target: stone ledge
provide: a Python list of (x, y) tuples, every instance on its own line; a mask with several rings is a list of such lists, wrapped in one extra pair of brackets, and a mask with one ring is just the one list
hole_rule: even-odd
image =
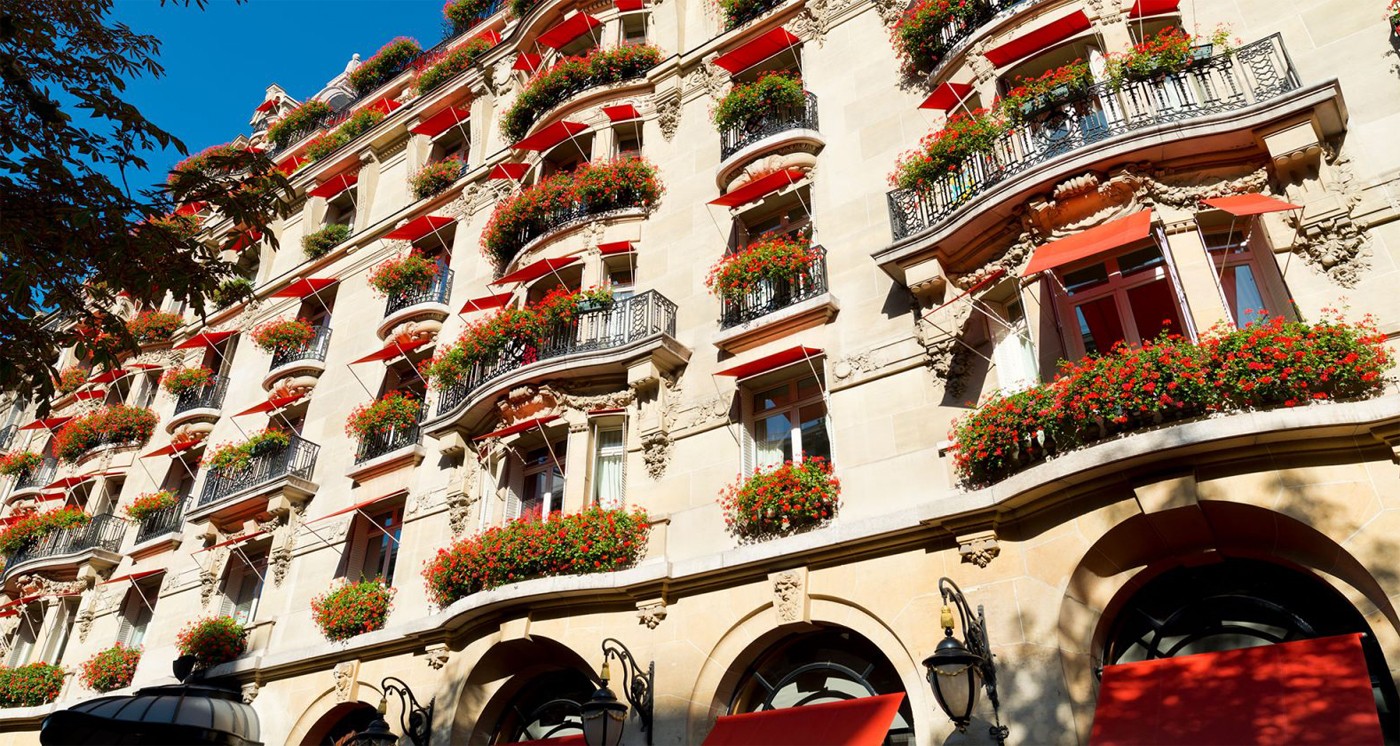
[(759, 346), (774, 339), (811, 327), (827, 323), (835, 317), (840, 308), (838, 299), (829, 292), (786, 307), (752, 320), (720, 331), (713, 338), (715, 346), (727, 352), (736, 353)]

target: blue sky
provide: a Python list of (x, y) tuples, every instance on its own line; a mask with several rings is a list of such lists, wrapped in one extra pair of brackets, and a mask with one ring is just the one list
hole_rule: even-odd
[[(366, 59), (393, 36), (411, 36), (428, 48), (442, 37), (442, 0), (248, 0), (239, 6), (230, 0), (210, 0), (206, 10), (172, 1), (162, 7), (158, 0), (117, 0), (111, 20), (125, 23), (136, 32), (153, 35), (162, 42), (159, 59), (166, 72), (159, 80), (146, 77), (131, 81), (124, 97), (151, 121), (182, 140), (192, 153), (250, 131), (247, 123), (269, 84), (277, 83), (299, 101), (313, 94), (343, 69), (353, 52)], [(172, 148), (163, 153), (150, 153), (151, 173), (133, 178), (133, 187), (163, 181), (165, 172), (183, 157)]]

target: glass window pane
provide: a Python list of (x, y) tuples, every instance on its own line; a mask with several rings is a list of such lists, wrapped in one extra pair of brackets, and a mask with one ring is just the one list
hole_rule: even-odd
[(596, 451), (594, 470), (594, 502), (606, 508), (619, 507), (622, 503), (622, 487), (624, 447), (622, 428), (605, 428), (597, 430), (595, 442)]
[(1091, 354), (1108, 352), (1116, 344), (1124, 339), (1121, 322), (1118, 315), (1116, 301), (1110, 296), (1078, 305), (1074, 308), (1080, 334), (1086, 354)]
[(814, 404), (802, 408), (800, 412), (801, 425), (800, 430), (801, 444), (804, 457), (820, 457), (830, 461), (831, 455), (829, 438), (826, 428), (824, 404)]
[(1220, 278), (1232, 316), (1240, 327), (1259, 321), (1267, 317), (1268, 313), (1251, 266), (1243, 264), (1225, 267)]
[(758, 421), (756, 439), (756, 455), (755, 462), (758, 467), (763, 468), (779, 465), (793, 458), (792, 443), (792, 425), (786, 414), (777, 414)]
[(785, 385), (755, 394), (755, 412), (765, 412), (789, 403), (790, 399), (790, 385)]
[(1147, 284), (1128, 289), (1127, 294), (1139, 340), (1145, 341), (1155, 339), (1164, 332), (1177, 334), (1184, 333), (1175, 295), (1169, 282), (1165, 278)]
[[(821, 387), (819, 382), (815, 377), (809, 376), (798, 381), (797, 386), (797, 398), (801, 400), (819, 396), (821, 395)], [(803, 365), (813, 365), (816, 363), (803, 363)]]
[(1164, 258), (1158, 246), (1154, 243), (1146, 247), (1120, 255), (1117, 260), (1120, 273), (1127, 275), (1160, 265), (1164, 263)]
[(1075, 293), (1100, 284), (1106, 282), (1108, 278), (1106, 267), (1102, 264), (1097, 264), (1090, 267), (1063, 274), (1061, 279), (1066, 290), (1071, 294)]

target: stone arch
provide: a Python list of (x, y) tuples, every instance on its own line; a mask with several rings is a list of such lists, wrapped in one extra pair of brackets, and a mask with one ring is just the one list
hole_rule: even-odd
[(458, 698), (457, 715), (452, 727), (452, 743), (489, 744), (506, 711), (516, 696), (536, 677), (561, 671), (576, 671), (592, 680), (594, 675), (585, 657), (565, 644), (548, 637), (532, 636), (498, 642), (485, 652), (472, 667), (463, 684)]
[(1169, 569), (1222, 556), (1263, 560), (1315, 576), (1339, 592), (1366, 619), (1388, 661), (1400, 660), (1400, 617), (1377, 574), (1332, 537), (1289, 515), (1255, 505), (1218, 500), (1203, 500), (1187, 506), (1134, 515), (1114, 525), (1097, 538), (1070, 575), (1059, 610), (1060, 657), (1070, 704), (1081, 743), (1087, 740), (1097, 701), (1097, 682), (1094, 675), (1117, 612), (1147, 583)]
[[(358, 690), (358, 700), (340, 701), (337, 696), (337, 690), (333, 687), (328, 688), (315, 698), (311, 702), (296, 719), (288, 732), (287, 744), (307, 744), (309, 739), (315, 736), (319, 727), (332, 723), (350, 710), (346, 705), (365, 704), (375, 707), (382, 694), (379, 688), (359, 679), (356, 683)], [(341, 714), (333, 716), (337, 712)]]
[(865, 638), (886, 658), (898, 675), (909, 701), (917, 744), (932, 744), (936, 705), (921, 674), (922, 666), (891, 627), (868, 610), (845, 599), (815, 595), (810, 598), (809, 621), (779, 624), (773, 603), (764, 604), (743, 615), (723, 633), (708, 654), (696, 678), (686, 712), (686, 743), (701, 743), (718, 716), (725, 714), (730, 699), (750, 663), (784, 638), (826, 626), (847, 629)]

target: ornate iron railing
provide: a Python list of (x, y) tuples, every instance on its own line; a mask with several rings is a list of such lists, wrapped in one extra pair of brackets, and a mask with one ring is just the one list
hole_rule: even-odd
[(824, 249), (814, 246), (812, 250), (819, 257), (801, 272), (790, 278), (763, 280), (752, 290), (739, 298), (723, 298), (721, 305), (721, 328), (725, 329), (745, 323), (826, 293), (828, 288)]
[(766, 13), (781, 4), (785, 0), (758, 0), (746, 6), (737, 6), (735, 11), (726, 18), (725, 31), (733, 29)]
[(15, 491), (27, 489), (41, 488), (53, 482), (57, 467), (57, 462), (56, 458), (49, 457), (43, 459), (39, 466), (22, 473), (16, 482), (14, 487)]
[(776, 134), (796, 129), (818, 130), (817, 98), (807, 91), (803, 107), (780, 106), (753, 121), (733, 124), (721, 131), (721, 160), (727, 159), (743, 148), (753, 143)]
[(453, 274), (451, 270), (443, 269), (426, 289), (412, 291), (391, 296), (387, 300), (384, 314), (386, 318), (391, 314), (412, 306), (429, 303), (446, 304), (449, 298)]
[(1125, 83), (1119, 89), (1099, 82), (1063, 101), (1037, 112), (1027, 112), (1025, 120), (996, 138), (990, 150), (967, 156), (958, 167), (925, 190), (893, 190), (887, 196), (894, 240), (898, 240), (933, 228), (993, 186), (1031, 168), (1118, 135), (1225, 111), (1243, 109), (1300, 87), (1299, 79), (1278, 33), (1224, 55), (1212, 56), (1180, 73)]
[(284, 477), (293, 476), (309, 480), (312, 475), (320, 446), (293, 435), (288, 445), (253, 456), (245, 466), (225, 469), (213, 468), (206, 473), (205, 482), (196, 507), (204, 507), (222, 499)]
[(139, 523), (139, 528), (135, 540), (137, 544), (162, 535), (177, 532), (181, 527), (187, 498), (182, 498), (176, 504), (146, 516)]
[(418, 414), (418, 421), (406, 428), (395, 428), (386, 433), (375, 434), (360, 438), (354, 463), (357, 465), (392, 452), (419, 443), (421, 432), (419, 424), (427, 414), (426, 402)]
[(227, 386), (227, 379), (216, 375), (205, 386), (181, 392), (177, 398), (174, 414), (179, 414), (196, 408), (215, 409), (221, 409)]
[(5, 577), (9, 577), (14, 570), (22, 564), (37, 559), (67, 556), (98, 548), (117, 552), (125, 535), (128, 524), (124, 519), (110, 514), (96, 515), (85, 525), (59, 530), (42, 537), (14, 553), (6, 562)]
[[(637, 199), (633, 202), (622, 204), (615, 202), (602, 205), (587, 205), (577, 202), (536, 213), (516, 232), (513, 245), (523, 248), (536, 238), (581, 222), (598, 219), (623, 210), (643, 207), (641, 199)], [(502, 264), (508, 264), (519, 252), (518, 250), (508, 257), (502, 257)]]
[(315, 335), (311, 341), (301, 348), (279, 351), (273, 354), (270, 370), (278, 368), (290, 363), (307, 360), (313, 360), (324, 361), (325, 359), (332, 330), (326, 325), (315, 326)]
[(647, 291), (629, 298), (616, 300), (600, 308), (580, 311), (573, 320), (559, 324), (542, 343), (537, 345), (516, 341), (494, 359), (476, 363), (457, 384), (443, 391), (439, 399), (438, 415), (450, 412), (468, 399), (472, 393), (493, 380), (537, 362), (573, 354), (621, 347), (646, 338), (662, 334), (674, 336), (677, 305), (655, 291)]
[(936, 66), (960, 45), (971, 37), (981, 28), (1011, 8), (1031, 2), (1033, 0), (985, 0), (976, 4), (968, 15), (950, 18), (938, 31), (935, 39), (930, 40), (926, 48), (932, 67)]

